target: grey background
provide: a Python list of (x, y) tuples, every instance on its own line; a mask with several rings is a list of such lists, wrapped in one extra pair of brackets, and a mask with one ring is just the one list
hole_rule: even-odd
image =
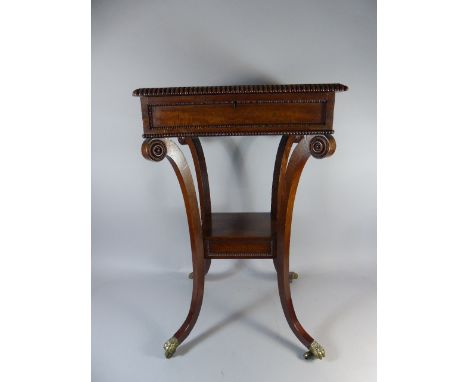
[[(376, 374), (376, 4), (369, 0), (294, 1), (92, 1), (92, 376), (94, 382), (208, 380), (280, 380), (304, 376), (323, 381), (374, 381)], [(350, 86), (348, 93), (337, 93), (334, 122), (337, 151), (333, 157), (320, 161), (311, 159), (305, 167), (296, 198), (291, 241), (291, 269), (299, 272), (301, 278), (291, 287), (297, 313), (304, 327), (328, 349), (324, 361), (303, 361), (303, 347), (291, 332), (282, 313), (271, 260), (214, 260), (206, 284), (204, 304), (195, 329), (170, 361), (165, 359), (161, 346), (183, 322), (189, 306), (191, 282), (186, 278), (191, 266), (189, 238), (182, 198), (175, 174), (167, 161), (158, 164), (144, 160), (140, 153), (142, 128), (139, 100), (130, 96), (133, 88), (148, 87), (279, 83), (317, 83), (340, 82)], [(202, 138), (207, 160), (214, 211), (265, 211), (269, 210), (272, 171), (279, 137)]]

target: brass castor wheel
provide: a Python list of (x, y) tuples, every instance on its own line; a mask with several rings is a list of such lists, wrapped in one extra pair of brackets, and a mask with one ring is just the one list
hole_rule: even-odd
[(303, 355), (306, 360), (313, 358), (316, 358), (321, 359), (325, 357), (325, 349), (318, 343), (319, 342), (313, 341), (309, 348), (309, 350)]
[(189, 280), (190, 279), (193, 279), (193, 272), (190, 272), (188, 275)]
[(173, 337), (164, 343), (163, 348), (165, 351), (165, 357), (169, 359), (170, 358), (172, 357), (176, 350), (179, 344), (179, 341), (174, 337)]
[(292, 280), (297, 280), (299, 276), (298, 273), (294, 272), (289, 272), (289, 282), (291, 283), (294, 281)]

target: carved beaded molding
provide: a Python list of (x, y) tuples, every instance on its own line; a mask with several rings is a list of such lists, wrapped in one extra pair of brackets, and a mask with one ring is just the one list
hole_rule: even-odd
[[(157, 133), (143, 134), (142, 137), (146, 139), (147, 138), (157, 138), (180, 137), (178, 138), (189, 137), (228, 136), (249, 136), (272, 135), (330, 135), (334, 133), (334, 130), (327, 130), (313, 131), (307, 130), (303, 131), (295, 130), (286, 131), (282, 130), (274, 131), (252, 132), (244, 132), (246, 131), (238, 132), (206, 132), (202, 134), (192, 133), (188, 132), (184, 132), (179, 134), (173, 132), (165, 133)], [(225, 126), (228, 127), (234, 127), (232, 126)], [(282, 126), (286, 126), (283, 123)], [(202, 127), (207, 127), (205, 126), (199, 126)]]
[(325, 103), (328, 101), (325, 99), (300, 99), (296, 100), (247, 100), (225, 101), (209, 101), (203, 102), (199, 101), (195, 102), (176, 102), (166, 103), (148, 104), (148, 112), (150, 108), (159, 107), (187, 106), (204, 105), (223, 105), (227, 104), (231, 105), (252, 104), (279, 104), (302, 103)]
[(211, 252), (208, 254), (208, 258), (225, 257), (264, 257), (273, 258), (271, 253), (211, 253)]
[(268, 93), (295, 93), (318, 92), (339, 92), (348, 90), (347, 86), (337, 83), (332, 84), (302, 84), (280, 85), (250, 85), (228, 86), (189, 87), (148, 88), (140, 88), (133, 91), (133, 96), (145, 97), (152, 96), (190, 95), (232, 94)]

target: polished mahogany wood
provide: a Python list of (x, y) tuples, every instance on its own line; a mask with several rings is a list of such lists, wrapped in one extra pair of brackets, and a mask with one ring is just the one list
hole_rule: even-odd
[(199, 315), (203, 299), (205, 267), (203, 240), (200, 214), (193, 179), (187, 162), (182, 152), (175, 143), (167, 139), (146, 139), (142, 146), (142, 154), (147, 159), (155, 161), (159, 161), (167, 157), (175, 172), (179, 182), (185, 204), (191, 244), (193, 273), (193, 286), (192, 297), (188, 315), (181, 326), (174, 335), (180, 343), (186, 338), (193, 328)]
[(211, 200), (207, 168), (203, 149), (200, 140), (196, 137), (189, 138), (179, 138), (179, 142), (182, 144), (188, 144), (193, 160), (196, 173), (199, 195), (201, 213), (202, 223), (205, 229), (209, 229), (211, 216)]
[(297, 140), (297, 136), (292, 136), (284, 135), (281, 139), (278, 148), (274, 167), (271, 197), (271, 217), (273, 220), (277, 220), (278, 203), (280, 199), (278, 193), (282, 188), (279, 182), (282, 182), (288, 161), (290, 152), (293, 145)]
[(208, 253), (206, 254), (210, 258), (272, 258), (272, 243), (271, 222), (270, 213), (212, 213), (212, 229), (206, 235), (205, 241), (207, 242)]
[[(299, 341), (309, 349), (305, 357), (316, 356), (321, 359), (325, 351), (304, 328), (298, 319), (293, 306), (290, 284), (292, 279), (289, 264), (291, 227), (295, 197), (301, 174), (310, 155), (320, 160), (335, 153), (336, 144), (333, 135), (333, 119), (335, 92), (348, 90), (345, 85), (337, 84), (304, 85), (268, 85), (172, 88), (144, 88), (135, 90), (134, 95), (140, 97), (145, 141), (142, 146), (143, 157), (154, 161), (169, 160), (178, 178), (184, 199), (187, 215), (192, 253), (193, 275), (193, 288), (191, 304), (187, 318), (171, 339), (164, 346), (167, 357), (171, 357), (177, 347), (188, 335), (194, 326), (202, 305), (205, 276), (209, 269), (212, 259), (239, 258), (272, 259), (276, 270), (279, 295), (286, 320)], [(273, 174), (270, 212), (260, 212), (216, 213), (212, 211), (207, 166), (199, 136), (266, 135), (282, 135), (277, 151)], [(194, 164), (198, 188), (198, 201), (191, 172), (182, 152), (175, 143), (164, 137), (179, 137), (179, 144), (188, 145)]]
[(305, 85), (265, 85), (181, 88), (150, 88), (136, 89), (133, 94), (140, 97), (143, 121), (144, 137), (226, 136), (235, 135), (296, 135), (325, 132), (332, 133), (335, 92), (348, 90), (344, 84), (307, 84)]
[(284, 135), (281, 139), (278, 148), (275, 161), (272, 186), (271, 199), (271, 214), (273, 237), (273, 260), (276, 271), (278, 271), (277, 250), (277, 242), (276, 238), (277, 232), (278, 209), (281, 198), (279, 194), (284, 189), (283, 184), (284, 180), (290, 153), (294, 143), (301, 139), (301, 136), (292, 136)]
[(258, 100), (218, 101), (214, 100), (201, 103), (180, 102), (174, 105), (170, 103), (152, 105), (150, 125), (154, 128), (160, 128), (184, 126), (200, 126), (223, 125), (241, 126), (248, 125), (291, 124), (314, 124), (325, 125), (326, 101), (322, 102), (318, 99), (309, 99), (286, 103), (270, 102), (266, 100)]
[[(293, 305), (290, 288), (289, 265), (289, 254), (292, 217), (295, 197), (301, 173), (308, 159), (313, 151), (314, 137), (303, 137), (293, 151), (289, 160), (286, 171), (280, 186), (278, 201), (278, 215), (276, 223), (276, 254), (277, 274), (279, 293), (284, 313), (289, 325), (296, 336), (306, 347), (309, 347), (314, 340), (307, 332), (300, 323), (296, 315)], [(330, 147), (322, 150), (326, 152), (326, 156), (333, 153)]]
[[(203, 149), (200, 140), (196, 137), (188, 137), (184, 138), (180, 137), (178, 141), (182, 144), (186, 144), (189, 146), (193, 161), (196, 173), (200, 206), (202, 225), (202, 229), (205, 234), (211, 228), (211, 200), (207, 168)], [(208, 258), (207, 253), (208, 250), (204, 241), (205, 265), (205, 274), (207, 274), (211, 265), (211, 259)], [(189, 277), (193, 278), (193, 272)]]

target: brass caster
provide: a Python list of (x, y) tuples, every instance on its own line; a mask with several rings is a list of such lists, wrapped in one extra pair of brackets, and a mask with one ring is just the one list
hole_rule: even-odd
[(173, 337), (164, 343), (163, 348), (165, 351), (165, 357), (169, 359), (170, 358), (172, 357), (176, 350), (179, 344), (179, 341), (174, 337)]
[(298, 279), (299, 276), (298, 273), (294, 272), (289, 272), (289, 282), (292, 283), (292, 281)]
[(311, 351), (308, 351), (303, 354), (304, 359), (306, 359), (307, 360), (312, 358), (313, 356)]
[(190, 272), (188, 275), (189, 280), (190, 279), (193, 279), (193, 272)]
[(309, 348), (309, 350), (303, 354), (305, 359), (311, 359), (312, 357), (316, 358), (321, 359), (325, 357), (325, 350), (318, 342), (314, 341), (313, 341)]

